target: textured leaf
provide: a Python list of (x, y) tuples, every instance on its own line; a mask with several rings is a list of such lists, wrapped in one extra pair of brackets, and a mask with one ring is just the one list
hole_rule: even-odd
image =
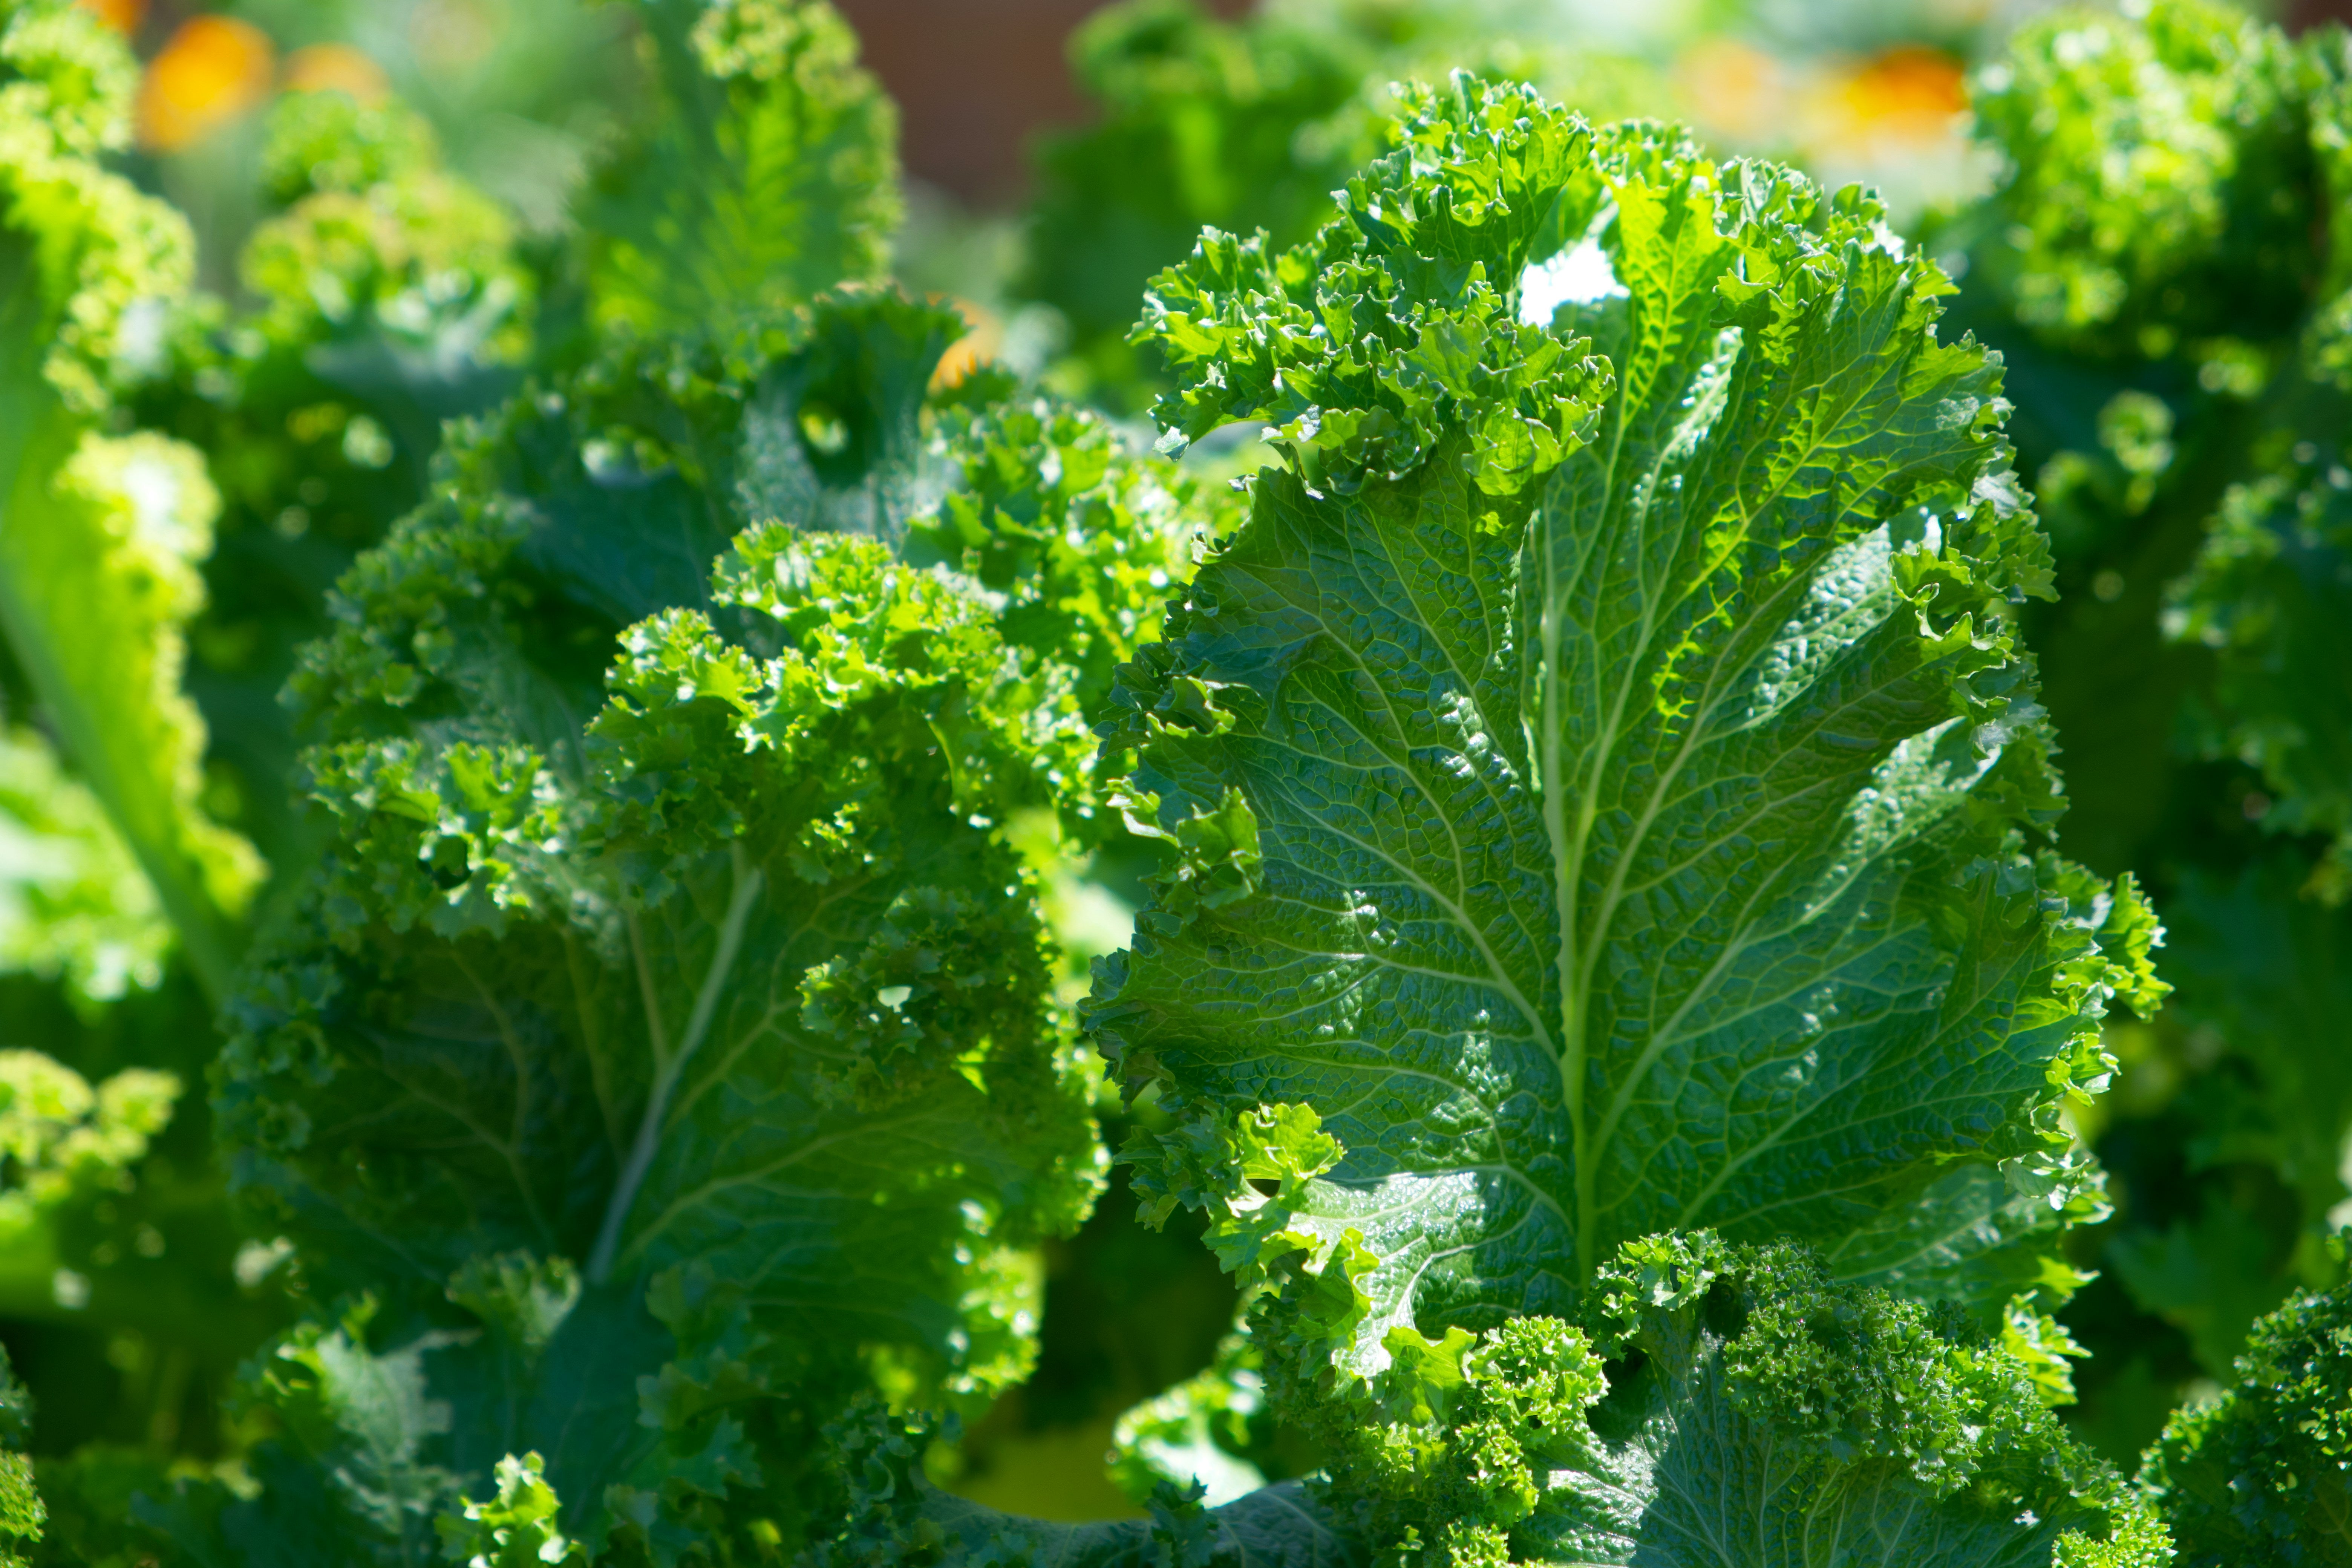
[(600, 324), (652, 332), (726, 332), (793, 305), (842, 280), (878, 278), (898, 215), (893, 106), (856, 64), (856, 37), (824, 0), (643, 0), (640, 10), (653, 40), (661, 117), (646, 141), (605, 173), (596, 215), (600, 241), (593, 269), (593, 310)]
[(910, 523), (909, 560), (940, 562), (969, 573), (986, 589), (1007, 595), (1005, 624), (1013, 641), (1046, 651), (1078, 672), (1080, 707), (1090, 715), (1104, 711), (1118, 666), (1133, 658), (1176, 585), (1192, 567), (1192, 547), (1237, 523), (1238, 506), (1160, 463), (1129, 453), (1114, 426), (1100, 415), (1035, 397), (977, 410), (950, 409), (946, 440), (959, 456), (957, 484), (930, 513)]
[[(308, 766), (336, 834), (299, 912), (257, 969), (217, 1079), (215, 1109), (255, 1192), (282, 1204), (314, 1281), (376, 1289), (385, 1311), (353, 1344), (386, 1364), (406, 1356), (450, 1417), (414, 1431), (431, 1482), (360, 1538), (390, 1552), (513, 1454), (540, 1453), (569, 1538), (671, 1564), (758, 1518), (796, 1541), (814, 1503), (816, 1426), (877, 1377), (900, 1396), (969, 1404), (1023, 1374), (1034, 1352), (1035, 1286), (1008, 1258), (1084, 1217), (1101, 1163), (1030, 873), (1003, 825), (1085, 800), (1092, 741), (1078, 714), (1072, 618), (1011, 616), (977, 584), (903, 564), (882, 541), (905, 537), (913, 500), (982, 466), (985, 450), (954, 438), (931, 460), (918, 416), (946, 313), (857, 291), (795, 318), (772, 362), (740, 371), (714, 350), (635, 350), (518, 402), (454, 442), (436, 497), (353, 570), (334, 607), (339, 632), (310, 652), (295, 689), (324, 736)], [(1158, 502), (1085, 512), (1114, 557), (1160, 548)], [(1042, 557), (1003, 576), (1016, 597), (1056, 579)], [(258, 1529), (238, 1503), (194, 1536)], [(1170, 482), (1162, 467), (1122, 475), (1154, 496)], [(1120, 622), (1075, 616), (1087, 636), (1117, 635)], [(326, 1518), (362, 1517), (337, 1493)]]
[[(2021, 1184), (2055, 1180), (2057, 1103), (2105, 1082), (2095, 1024), (2113, 991), (2152, 1005), (2151, 921), (2136, 896), (2024, 847), (2059, 809), (2030, 669), (2008, 629), (2009, 597), (2046, 589), (2046, 555), (2004, 468), (1996, 363), (1933, 334), (1940, 275), (1886, 237), (1871, 205), (1756, 166), (1718, 170), (1643, 126), (1587, 134), (1514, 89), (1420, 99), (1401, 153), (1351, 187), (1346, 225), (1214, 294), (1217, 325), (1179, 394), (1244, 416), (1274, 353), (1333, 364), (1341, 288), (1384, 300), (1381, 331), (1403, 336), (1462, 310), (1513, 363), (1589, 353), (1585, 415), (1560, 414), (1513, 464), (1480, 448), (1483, 422), (1527, 405), (1481, 362), (1402, 416), (1351, 494), (1319, 493), (1299, 471), (1260, 474), (1249, 523), (1198, 574), (1165, 634), (1126, 674), (1138, 810), (1180, 838), (1210, 818), (1246, 821), (1252, 853), (1225, 896), (1194, 897), (1189, 848), (1126, 953), (1100, 970), (1091, 1021), (1124, 1074), (1216, 1121), (1264, 1100), (1310, 1105), (1348, 1153), (1299, 1195), (1286, 1224), (1315, 1261), (1366, 1250), (1365, 1310), (1334, 1331), (1348, 1365), (1377, 1369), (1390, 1327), (1482, 1327), (1519, 1312), (1568, 1312), (1594, 1266), (1627, 1238), (1694, 1226), (1838, 1246), (1960, 1165), (2011, 1163)], [(1534, 247), (1591, 230), (1628, 292), (1504, 340)], [(1402, 355), (1365, 338), (1365, 357), (1381, 409)], [(1305, 470), (1307, 416), (1279, 434)], [(1192, 331), (1163, 304), (1151, 330)]]
[(2005, 58), (1979, 73), (1972, 100), (1981, 135), (1997, 145), (2010, 167), (1990, 205), (2006, 246), (1990, 258), (2021, 321), (2074, 348), (2158, 357), (2213, 333), (2256, 339), (2290, 322), (2316, 269), (2311, 251), (2312, 160), (2301, 121), (2304, 64), (2284, 34), (2243, 13), (2200, 0), (2165, 0), (2137, 21), (2074, 9), (2034, 20), (2012, 40)]
[(1766, 1565), (1906, 1562), (1941, 1564), (2161, 1563), (2169, 1559), (2162, 1529), (2119, 1478), (2074, 1442), (2031, 1394), (2029, 1367), (1939, 1313), (1874, 1290), (1832, 1284), (1801, 1249), (1732, 1247), (1704, 1235), (1628, 1244), (1597, 1272), (1580, 1324), (1523, 1317), (1475, 1336), (1457, 1327), (1433, 1345), (1405, 1326), (1391, 1331), (1391, 1364), (1369, 1384), (1321, 1402), (1317, 1419), (1334, 1452), (1334, 1490), (1361, 1499), (1364, 1527), (1402, 1563)]
[(1910, 1203), (1890, 1210), (1874, 1224), (1851, 1232), (1824, 1258), (1839, 1279), (1885, 1288), (1909, 1300), (1950, 1301), (1967, 1306), (1982, 1321), (2000, 1322), (2017, 1297), (2032, 1297), (2048, 1309), (2062, 1306), (2090, 1277), (2063, 1258), (2053, 1245), (2060, 1231), (2105, 1219), (2110, 1211), (2095, 1164), (2078, 1157), (2043, 1170), (1964, 1165), (1941, 1177)]
[[(184, 626), (203, 602), (195, 565), (208, 552), (215, 497), (195, 453), (153, 436), (104, 437), (94, 428), (115, 380), (134, 368), (167, 300), (185, 290), (193, 263), (186, 227), (178, 216), (81, 155), (121, 136), (122, 73), (95, 20), (56, 5), (12, 7), (0, 36), (0, 58), (24, 78), (0, 89), (0, 626), (46, 721), (152, 883), (194, 968), (215, 987), (225, 985), (235, 943), (230, 926), (260, 869), (247, 845), (209, 820), (198, 803), (204, 727), (180, 689)], [(51, 113), (54, 97), (99, 94), (67, 113)]]
[(2352, 1563), (2352, 1316), (2342, 1288), (2326, 1296), (2302, 1293), (2257, 1324), (2237, 1365), (2238, 1382), (2216, 1402), (2177, 1412), (2149, 1457), (2141, 1479), (2174, 1526), (2183, 1568)]
[(64, 771), (53, 747), (38, 732), (22, 729), (0, 734), (0, 968), (65, 980), (79, 995), (97, 1001), (119, 996), (129, 987), (157, 984), (172, 936), (151, 884), (93, 794)]
[(1542, 27), (1509, 25), (1492, 5), (1376, 7), (1273, 2), (1229, 23), (1194, 0), (1132, 0), (1102, 7), (1072, 37), (1073, 73), (1101, 109), (1096, 123), (1044, 138), (1038, 151), (1024, 290), (1055, 307), (1073, 328), (1072, 361), (1095, 400), (1139, 410), (1160, 382), (1156, 364), (1121, 343), (1146, 279), (1208, 225), (1244, 235), (1263, 227), (1277, 248), (1305, 241), (1334, 211), (1331, 195), (1361, 163), (1387, 150), (1395, 80), (1433, 79), (1455, 67), (1535, 84), (1554, 99), (1601, 119), (1654, 110), (1668, 89), (1644, 64)]

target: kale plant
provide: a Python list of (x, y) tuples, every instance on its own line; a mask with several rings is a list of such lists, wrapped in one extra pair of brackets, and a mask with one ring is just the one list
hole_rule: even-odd
[(2146, 1444), (2192, 1379), (2229, 1379), (2252, 1322), (2294, 1289), (2341, 1288), (2352, 1098), (2341, 962), (2346, 926), (2343, 665), (2346, 364), (2346, 34), (2327, 26), (2297, 40), (2234, 10), (2176, 0), (2137, 20), (2062, 12), (2025, 27), (1979, 83), (1977, 116), (2005, 172), (1992, 196), (1929, 239), (1970, 262), (1962, 316), (2008, 352), (2020, 442), (2053, 538), (2059, 599), (2025, 616), (2068, 755), (2073, 810), (2060, 839), (2090, 864), (2146, 878), (2172, 934), (2165, 972), (2179, 992), (2158, 1027), (2114, 1032), (2128, 1068), (2117, 1106), (2083, 1122), (2117, 1178), (2123, 1214), (2089, 1262), (2109, 1276), (2083, 1298), (2074, 1321), (2096, 1354), (2084, 1380), (2086, 1426), (2116, 1453)]
[[(78, 7), (0, 6), (11, 500), (0, 521), (0, 814), (41, 853), (0, 865), (1, 1017), (80, 1019), (70, 1050), (0, 1052), (0, 1295), (131, 1330), (173, 1314), (212, 1414), (204, 1441), (61, 1445), (0, 1366), (0, 1540), (58, 1563), (1112, 1565), (2099, 1565), (2344, 1560), (2345, 1300), (2305, 1292), (2258, 1324), (2219, 1401), (2178, 1411), (2136, 1480), (2069, 1425), (2107, 1179), (2089, 1146), (2123, 1055), (2201, 1018), (2262, 1069), (2210, 1100), (2220, 1151), (2294, 1183), (2299, 1275), (2332, 1284), (2345, 1080), (2329, 1057), (2344, 851), (2329, 668), (2344, 287), (2326, 244), (2347, 54), (2192, 5), (2035, 24), (1979, 99), (2001, 184), (1918, 245), (1872, 196), (1547, 100), (1538, 55), (1461, 34), (1130, 9), (1093, 37), (1118, 114), (1052, 156), (1069, 194), (1109, 162), (1175, 169), (1054, 259), (1079, 269), (1239, 198), (1210, 178), (1290, 161), (1251, 235), (1213, 226), (1149, 281), (1129, 348), (1088, 347), (1114, 401), (1149, 389), (1159, 448), (995, 367), (940, 372), (962, 319), (885, 280), (898, 193), (890, 108), (816, 0), (645, 0), (629, 7), (643, 104), (577, 189), (574, 228), (530, 237), (397, 103), (289, 93), (270, 112), (238, 298), (199, 295), (184, 224), (104, 163), (124, 141), (129, 59)], [(1147, 1226), (1200, 1235), (1243, 1305), (1211, 1364), (1122, 1421), (1114, 1468), (1146, 1517), (1066, 1524), (992, 1509), (953, 1472), (958, 1436), (1038, 1365), (1044, 1264), (1117, 1180)], [(2120, 807), (2074, 826), (2058, 733), (2112, 806), (2120, 757), (2173, 785), (2158, 737), (2091, 748), (2086, 648), (2133, 615), (2210, 662), (2153, 661), (2152, 690), (2197, 696), (2183, 743), (2260, 780), (2264, 807), (2155, 863)], [(2189, 1329), (2216, 1371), (2285, 1284), (2269, 1258)], [(1261, 428), (1275, 460), (1231, 488), (1201, 485), (1181, 454), (1234, 425)], [(1247, 134), (1210, 156), (1168, 119), (1204, 60)], [(1375, 120), (1361, 75), (1443, 49), (1479, 59)], [(2144, 865), (2169, 900), (2196, 994), (2168, 1013)], [(1142, 908), (1078, 978), (1123, 868), (1143, 861)], [(2105, 1250), (2144, 1300), (2163, 1274), (2144, 1237)], [(2009, 398), (2023, 386), (2043, 510), (2019, 474)], [(1242, 67), (1278, 45), (1311, 64), (1275, 91)], [(205, 1251), (152, 1222), (168, 1202), (205, 1217)], [(211, 1142), (236, 1205), (178, 1157)], [(2051, 435), (2087, 416), (2105, 458)]]

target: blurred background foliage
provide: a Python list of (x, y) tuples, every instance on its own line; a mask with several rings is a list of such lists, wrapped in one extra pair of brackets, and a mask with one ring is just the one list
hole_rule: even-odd
[[(1331, 186), (1381, 145), (1389, 80), (1463, 67), (1525, 78), (1594, 117), (1683, 117), (1721, 151), (1789, 158), (1832, 184), (1869, 182), (1963, 286), (1951, 319), (2004, 351), (2021, 465), (2055, 541), (2061, 599), (2024, 611), (2067, 751), (2066, 849), (2103, 873), (2137, 869), (2164, 909), (2176, 1002), (2154, 1022), (2110, 1025), (2122, 1078), (2076, 1129), (2106, 1166), (2112, 1216), (2076, 1234), (2085, 1287), (2063, 1319), (2088, 1351), (2071, 1418), (2126, 1468), (2174, 1405), (2227, 1380), (2249, 1323), (2296, 1286), (2338, 1279), (2352, 1204), (2351, 645), (2340, 340), (2344, 279), (2326, 276), (2326, 211), (2341, 181), (2273, 110), (2284, 62), (2249, 19), (2128, 60), (2089, 53), (2021, 0), (852, 0), (841, 5), (901, 114), (905, 219), (891, 266), (908, 289), (953, 302), (971, 330), (941, 368), (947, 381), (991, 360), (1139, 430), (1160, 371), (1126, 339), (1147, 276), (1182, 255), (1203, 223), (1299, 241), (1329, 213)], [(125, 421), (211, 453), (211, 549), (183, 548), (185, 686), (209, 735), (192, 786), (204, 820), (250, 846), (265, 901), (313, 851), (314, 828), (288, 801), (296, 739), (276, 699), (335, 578), (424, 494), (442, 420), (489, 407), (604, 316), (697, 310), (618, 219), (630, 186), (658, 186), (662, 148), (630, 141), (662, 95), (627, 10), (579, 0), (89, 0), (140, 58), (136, 142), (119, 166), (190, 217), (198, 296), (121, 395)], [(203, 1091), (218, 976), (194, 947), (173, 948), (142, 870), (49, 744), (21, 672), (0, 663), (0, 1336), (42, 1413), (34, 1447), (234, 1465), (245, 1439), (221, 1401), (237, 1363), (289, 1318), (289, 1248), (238, 1228), (211, 1153)], [(1192, 1469), (1221, 1497), (1315, 1462), (1257, 1414), (1229, 1285), (1181, 1225), (1146, 1232), (1118, 1180), (1078, 1236), (1047, 1247), (1038, 1368), (937, 1458), (941, 1478), (992, 1505), (1065, 1519), (1134, 1514), (1156, 1471)], [(2065, 93), (2141, 114), (2150, 159), (2103, 185), (2015, 106)], [(1108, 850), (1055, 904), (1072, 952), (1104, 952), (1122, 938), (1142, 864)], [(1186, 457), (1209, 479), (1255, 461), (1231, 431)], [(1153, 1110), (1104, 1101), (1109, 1146)], [(562, 235), (610, 232), (584, 270)], [(844, 247), (887, 228), (879, 212), (845, 225)], [(103, 1464), (83, 1466), (89, 1507), (105, 1508)], [(2307, 6), (2274, 18), (2299, 31), (2325, 18)]]

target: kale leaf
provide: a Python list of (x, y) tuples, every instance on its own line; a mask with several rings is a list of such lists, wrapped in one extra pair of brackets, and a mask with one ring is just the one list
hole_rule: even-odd
[(2177, 1411), (2151, 1454), (2142, 1479), (2174, 1524), (2184, 1568), (2223, 1564), (2339, 1564), (2352, 1561), (2352, 1305), (2342, 1287), (2326, 1295), (2302, 1292), (2255, 1325), (2237, 1365), (2238, 1382), (2217, 1401)]
[[(1187, 376), (1161, 414), (1189, 435), (1223, 417), (1264, 416), (1290, 467), (1257, 479), (1252, 512), (1126, 678), (1135, 813), (1179, 853), (1131, 952), (1103, 967), (1090, 1019), (1124, 1076), (1213, 1120), (1263, 1100), (1312, 1105), (1349, 1154), (1307, 1186), (1289, 1223), (1322, 1254), (1356, 1235), (1380, 1261), (1347, 1363), (1373, 1371), (1392, 1324), (1486, 1326), (1517, 1312), (1568, 1310), (1595, 1267), (1626, 1239), (1689, 1226), (1839, 1247), (1961, 1166), (2003, 1164), (2017, 1190), (2049, 1182), (2066, 1145), (2056, 1109), (2105, 1078), (2095, 1027), (2112, 994), (2151, 1003), (2153, 923), (2128, 881), (2111, 888), (2026, 844), (2061, 807), (2011, 599), (2046, 589), (2047, 555), (2005, 465), (1997, 360), (1933, 333), (1941, 275), (1894, 242), (1859, 195), (1825, 200), (1779, 170), (1715, 165), (1646, 126), (1592, 132), (1516, 89), (1457, 87), (1419, 99), (1397, 152), (1349, 188), (1348, 216), (1303, 251), (1257, 260), (1217, 235), (1157, 284), (1147, 324)], [(1516, 320), (1522, 271), (1590, 233), (1624, 290), (1532, 327)], [(1904, 1281), (1923, 1296), (1958, 1286), (1965, 1262)]]
[(0, 372), (0, 481), (6, 483), (5, 526), (0, 529), (0, 625), (27, 704), (37, 703), (47, 725), (147, 877), (193, 966), (216, 994), (227, 986), (238, 941), (234, 923), (261, 871), (249, 845), (212, 820), (199, 802), (205, 727), (180, 688), (186, 623), (203, 603), (196, 565), (207, 553), (217, 500), (197, 452), (151, 434), (110, 435), (104, 422), (119, 387), (149, 369), (164, 314), (191, 283), (194, 247), (180, 215), (100, 166), (96, 155), (128, 141), (130, 64), (121, 44), (90, 16), (61, 5), (14, 8), (0, 33), (0, 289), (9, 319)]

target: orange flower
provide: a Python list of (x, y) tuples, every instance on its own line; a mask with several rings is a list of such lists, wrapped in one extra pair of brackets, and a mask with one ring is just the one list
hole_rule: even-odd
[(1901, 45), (1887, 49), (1859, 65), (1837, 85), (1834, 116), (1843, 122), (1843, 139), (1865, 142), (1883, 139), (1913, 142), (1935, 141), (1950, 133), (1953, 119), (1966, 105), (1961, 62), (1940, 50), (1918, 45)]
[(274, 49), (267, 36), (247, 22), (205, 15), (184, 22), (145, 69), (137, 100), (137, 129), (142, 145), (166, 153), (186, 149), (258, 106), (269, 94), (274, 70)]
[(127, 37), (135, 32), (146, 12), (146, 0), (75, 0), (78, 7), (92, 13), (108, 26)]
[(390, 83), (383, 68), (364, 52), (348, 44), (328, 43), (299, 47), (288, 57), (280, 85), (288, 91), (342, 91), (362, 105), (378, 104), (390, 96)]

